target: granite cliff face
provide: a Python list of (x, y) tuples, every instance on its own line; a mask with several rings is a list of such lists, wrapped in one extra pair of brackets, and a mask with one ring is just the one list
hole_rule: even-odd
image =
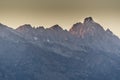
[(49, 28), (45, 28), (41, 26), (36, 28), (28, 24), (23, 25), (15, 29), (10, 28), (2, 24), (0, 24), (0, 73), (0, 80), (119, 80), (120, 78), (120, 39), (112, 33), (109, 29), (105, 30), (101, 25), (94, 21), (91, 17), (86, 17), (88, 18), (85, 18), (83, 23), (80, 22), (73, 25), (71, 29), (69, 31), (65, 30), (62, 29), (59, 25), (55, 25)]

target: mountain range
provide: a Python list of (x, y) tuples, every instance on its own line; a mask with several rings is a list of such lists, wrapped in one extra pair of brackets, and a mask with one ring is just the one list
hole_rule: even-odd
[(58, 25), (57, 24), (49, 28), (44, 28), (43, 26), (37, 27), (33, 27), (29, 24), (25, 24), (23, 25), (18, 27), (17, 29), (13, 29), (5, 25), (1, 24), (0, 25), (0, 80), (119, 80), (120, 78), (120, 40), (110, 29), (106, 29), (106, 30), (99, 24), (92, 19), (92, 17), (89, 17), (85, 18), (83, 23), (79, 22), (73, 25), (70, 30), (65, 30), (63, 29)]

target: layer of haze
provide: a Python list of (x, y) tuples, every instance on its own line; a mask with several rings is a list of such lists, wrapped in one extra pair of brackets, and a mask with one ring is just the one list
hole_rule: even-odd
[(105, 29), (108, 28), (109, 28), (116, 34), (120, 37), (120, 23), (119, 25), (120, 17), (120, 0), (0, 0), (0, 22), (13, 28), (17, 28), (20, 25), (26, 24), (30, 24), (34, 26), (40, 26), (49, 27), (55, 24), (59, 24), (61, 26), (65, 29), (69, 29), (74, 23), (79, 22), (83, 22), (83, 20), (85, 17), (92, 16), (96, 22), (100, 23)]

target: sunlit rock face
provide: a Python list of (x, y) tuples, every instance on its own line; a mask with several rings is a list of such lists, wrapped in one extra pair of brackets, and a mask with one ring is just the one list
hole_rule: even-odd
[(79, 37), (83, 37), (82, 38), (89, 36), (91, 37), (94, 36), (92, 37), (96, 36), (100, 36), (98, 37), (102, 36), (105, 32), (105, 31), (102, 27), (102, 26), (97, 23), (93, 21), (92, 17), (88, 17), (86, 18), (85, 18), (83, 23), (78, 23), (74, 24), (72, 28), (70, 29), (70, 33), (71, 33)]
[[(119, 48), (118, 47), (114, 48), (113, 49), (113, 45), (119, 46), (120, 45), (119, 40), (119, 38), (112, 33), (109, 29), (105, 30), (104, 30), (102, 26), (93, 20), (92, 17), (88, 17), (86, 18), (85, 18), (83, 23), (80, 22), (73, 25), (71, 29), (69, 31), (71, 34), (79, 38), (84, 40), (85, 43), (84, 44), (91, 46), (95, 46), (94, 48), (100, 49), (101, 50), (105, 50), (109, 52), (112, 52), (119, 51)], [(109, 44), (110, 43), (112, 44)]]
[(2, 24), (0, 24), (0, 80), (119, 80), (120, 78), (120, 39), (112, 33), (109, 29), (105, 30), (103, 28), (100, 24), (96, 23), (92, 18), (93, 17), (86, 17), (83, 23), (80, 22), (73, 25), (73, 26), (69, 31), (65, 30), (62, 29), (59, 25), (55, 25), (49, 28), (45, 28), (41, 26), (36, 28), (31, 26), (32, 25), (26, 24), (21, 26), (16, 29), (12, 29)]
[(84, 32), (83, 31), (83, 25), (80, 21), (79, 23), (74, 24), (72, 28), (71, 28), (69, 32), (74, 35), (79, 36), (77, 37), (82, 37)]

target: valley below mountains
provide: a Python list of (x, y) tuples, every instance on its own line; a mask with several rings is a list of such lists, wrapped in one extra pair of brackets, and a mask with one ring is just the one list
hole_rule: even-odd
[(29, 24), (25, 24), (23, 25), (18, 27), (17, 29), (13, 29), (5, 25), (1, 24), (0, 25), (0, 80), (120, 80), (120, 40), (110, 29), (106, 29), (106, 30), (99, 24), (92, 19), (92, 17), (89, 17), (85, 18), (83, 23), (79, 22), (74, 24), (73, 25), (70, 30), (65, 30), (57, 24), (49, 28), (44, 28), (43, 26), (37, 27), (33, 27)]

